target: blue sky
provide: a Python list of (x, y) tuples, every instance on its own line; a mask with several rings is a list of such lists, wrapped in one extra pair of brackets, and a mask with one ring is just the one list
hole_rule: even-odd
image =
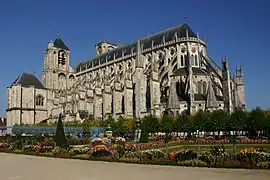
[(0, 73), (0, 115), (5, 115), (6, 97), (6, 87), (22, 72), (35, 72), (40, 78), (43, 64), (43, 53), (49, 41), (54, 40), (58, 31), (71, 50), (71, 62), (73, 67), (79, 61), (91, 58), (95, 55), (94, 45), (101, 40), (106, 40), (114, 42), (127, 43), (159, 31), (184, 22), (184, 17), (187, 16), (189, 24), (193, 30), (206, 38), (208, 47), (208, 55), (219, 63), (221, 55), (227, 55), (230, 67), (234, 70), (237, 62), (243, 62), (244, 70), (246, 103), (248, 108), (259, 106), (263, 108), (270, 108), (270, 36), (270, 0), (192, 0), (186, 1), (174, 0), (160, 1), (162, 0), (148, 1), (143, 0), (129, 1), (119, 0), (115, 1), (69, 0), (48, 0), (44, 1), (28, 0), (0, 1)]

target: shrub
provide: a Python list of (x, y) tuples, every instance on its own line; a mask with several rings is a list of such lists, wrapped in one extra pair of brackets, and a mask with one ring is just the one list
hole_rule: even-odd
[(232, 168), (240, 168), (249, 167), (245, 164), (244, 164), (237, 160), (227, 160), (222, 163), (224, 164), (219, 164), (215, 166), (217, 167)]
[(268, 162), (260, 162), (256, 164), (256, 167), (262, 169), (270, 169), (270, 161), (266, 161)]
[(192, 150), (186, 150), (184, 151), (183, 151), (176, 153), (173, 159), (178, 162), (179, 161), (183, 161), (197, 159), (198, 154), (194, 151)]
[(199, 160), (193, 159), (195, 160), (189, 160), (178, 162), (178, 165), (182, 166), (186, 166), (191, 167), (189, 166), (194, 167), (206, 167), (209, 165), (207, 163), (200, 160)]
[(0, 142), (0, 148), (9, 148), (11, 146), (7, 143), (4, 143)]
[(11, 144), (12, 150), (22, 150), (23, 146), (24, 140), (20, 135), (16, 135), (18, 136), (12, 137), (12, 143)]
[(112, 156), (112, 152), (111, 152), (106, 149), (99, 149), (95, 151), (90, 155), (94, 158), (94, 159), (102, 157), (107, 157)]
[(152, 150), (148, 150), (142, 151), (141, 156), (141, 158), (148, 160), (152, 160), (156, 159), (163, 158), (167, 155), (160, 150), (156, 149), (150, 149)]
[(251, 151), (250, 149), (250, 151), (244, 150), (237, 154), (236, 156), (237, 160), (243, 163), (245, 163), (253, 166), (258, 163), (261, 162), (265, 162), (270, 161), (270, 153), (263, 152), (260, 150), (254, 149), (256, 150)]
[(69, 151), (73, 157), (74, 156), (77, 155), (90, 154), (91, 151), (89, 147), (75, 147), (73, 148)]
[(214, 164), (215, 158), (210, 152), (204, 152), (200, 153), (200, 155), (198, 156), (198, 160), (202, 161), (208, 164), (209, 165), (211, 165), (213, 162)]
[(62, 118), (62, 114), (60, 114), (59, 117), (58, 121), (57, 126), (55, 137), (56, 146), (63, 147), (67, 147), (67, 141), (65, 135), (65, 131), (64, 133)]
[(55, 147), (52, 151), (53, 155), (57, 157), (68, 158), (72, 157), (71, 156), (71, 154), (68, 149), (63, 148), (59, 147)]

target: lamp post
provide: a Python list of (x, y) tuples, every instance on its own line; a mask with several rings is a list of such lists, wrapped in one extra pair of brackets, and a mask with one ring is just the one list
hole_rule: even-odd
[(141, 134), (140, 123), (140, 119), (137, 119), (136, 121), (136, 125), (135, 136), (134, 140), (137, 144), (139, 142)]
[(64, 130), (65, 134), (66, 133), (65, 122), (65, 114), (66, 102), (64, 102), (63, 105), (63, 113), (61, 117), (61, 118), (63, 122), (63, 124), (64, 128), (63, 126)]

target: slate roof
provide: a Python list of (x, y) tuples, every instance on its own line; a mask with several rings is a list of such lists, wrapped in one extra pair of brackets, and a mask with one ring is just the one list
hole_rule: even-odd
[[(172, 41), (175, 37), (176, 34), (178, 38), (185, 37), (187, 36), (186, 32), (188, 32), (188, 37), (197, 37), (195, 33), (192, 30), (187, 24), (182, 24), (165, 30), (147, 37), (140, 39), (141, 46), (143, 50), (152, 47), (152, 42), (154, 47), (155, 46), (163, 43), (164, 38), (165, 42)], [(113, 60), (115, 55), (115, 58), (119, 58), (123, 55), (121, 54), (124, 53), (124, 56), (128, 55), (132, 53), (136, 53), (136, 51), (137, 41), (134, 42), (124, 46), (123, 45), (115, 49), (86, 61), (80, 63), (76, 66), (75, 70), (77, 73), (85, 70)]]
[[(188, 74), (188, 68), (184, 67), (182, 68), (178, 68), (180, 69), (175, 70), (171, 76), (183, 76)], [(201, 68), (193, 67), (192, 66), (193, 75), (206, 75), (206, 71), (205, 73)]]
[(46, 89), (42, 82), (39, 79), (35, 74), (23, 72), (20, 76), (19, 75), (11, 85), (12, 86), (19, 85), (19, 84), (24, 87), (28, 87), (33, 86), (37, 89)]
[(54, 46), (58, 48), (64, 49), (70, 51), (70, 50), (65, 44), (61, 38), (60, 35), (58, 35), (54, 42)]

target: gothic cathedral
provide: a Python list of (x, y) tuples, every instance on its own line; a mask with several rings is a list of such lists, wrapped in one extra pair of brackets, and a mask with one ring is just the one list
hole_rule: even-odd
[(207, 53), (206, 42), (193, 32), (187, 23), (185, 23), (125, 45), (121, 45), (103, 41), (96, 45), (96, 56), (92, 59), (80, 62), (74, 69), (70, 65), (70, 50), (59, 35), (55, 41), (49, 42), (48, 47), (44, 54), (44, 63), (41, 81), (34, 73), (21, 73), (7, 89), (7, 126), (18, 124), (35, 124), (47, 121), (55, 121), (60, 113), (64, 112), (66, 121), (90, 119), (96, 120), (105, 118), (109, 116), (117, 117), (121, 116), (129, 118), (134, 117), (141, 117), (151, 114), (159, 116), (165, 113), (173, 115), (184, 113), (193, 114), (200, 110), (210, 110), (223, 109), (231, 113), (235, 108), (245, 108), (244, 83), (242, 66), (236, 69), (236, 74), (232, 75), (229, 70), (227, 58), (223, 57), (219, 66)]

